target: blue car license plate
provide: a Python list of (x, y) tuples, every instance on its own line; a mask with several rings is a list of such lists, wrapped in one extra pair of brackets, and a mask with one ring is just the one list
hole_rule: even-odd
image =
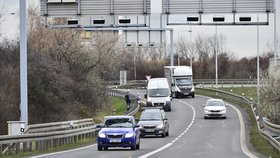
[(109, 142), (112, 143), (120, 143), (121, 141), (121, 139), (110, 139)]

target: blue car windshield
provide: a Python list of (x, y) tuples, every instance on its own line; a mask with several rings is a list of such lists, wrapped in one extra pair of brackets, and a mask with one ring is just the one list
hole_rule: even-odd
[(130, 128), (134, 127), (132, 125), (132, 120), (128, 118), (118, 118), (116, 119), (107, 119), (105, 122), (105, 128)]

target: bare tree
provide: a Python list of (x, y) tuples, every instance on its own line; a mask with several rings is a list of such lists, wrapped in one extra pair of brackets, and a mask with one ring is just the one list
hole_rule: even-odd
[(259, 106), (262, 116), (267, 117), (272, 122), (276, 124), (280, 124), (280, 80), (279, 75), (275, 75), (280, 73), (280, 66), (278, 65), (276, 65), (274, 71), (272, 72), (274, 73), (269, 75), (269, 78), (265, 78), (264, 82), (263, 80), (264, 85), (262, 86), (260, 95), (261, 97), (261, 103)]

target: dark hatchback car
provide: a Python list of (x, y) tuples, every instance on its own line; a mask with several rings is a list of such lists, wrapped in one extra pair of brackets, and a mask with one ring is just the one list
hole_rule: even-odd
[(105, 116), (105, 121), (103, 125), (98, 125), (95, 127), (100, 128), (101, 128), (98, 134), (97, 141), (97, 148), (98, 150), (102, 150), (102, 149), (106, 150), (110, 147), (130, 147), (132, 151), (133, 150), (141, 148), (140, 147), (140, 134), (139, 125), (135, 123), (135, 120), (133, 116)]
[(165, 111), (162, 109), (158, 109), (158, 108), (156, 109), (145, 109), (141, 114), (138, 124), (140, 125), (141, 137), (148, 135), (159, 135), (163, 137), (168, 136), (169, 136), (169, 125), (168, 120), (166, 116)]

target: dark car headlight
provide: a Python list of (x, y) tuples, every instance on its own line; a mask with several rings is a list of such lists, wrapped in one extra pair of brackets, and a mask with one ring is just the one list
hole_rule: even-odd
[(164, 127), (164, 125), (162, 124), (160, 124), (155, 127), (158, 129), (163, 129)]

